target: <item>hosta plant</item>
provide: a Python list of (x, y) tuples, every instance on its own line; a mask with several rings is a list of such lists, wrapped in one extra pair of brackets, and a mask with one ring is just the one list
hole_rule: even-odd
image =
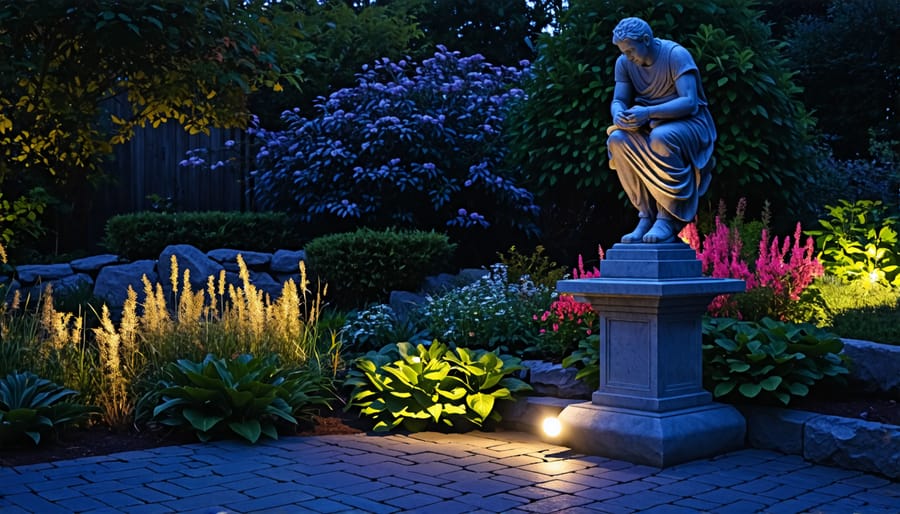
[(371, 417), (375, 422), (374, 431), (389, 431), (398, 427), (415, 432), (434, 426), (455, 429), (465, 429), (473, 425), (481, 427), (487, 422), (499, 422), (500, 416), (494, 409), (497, 400), (513, 400), (515, 394), (531, 390), (529, 385), (511, 375), (523, 369), (518, 358), (497, 355), (483, 350), (451, 349), (446, 345), (434, 340), (430, 345), (414, 345), (403, 342), (392, 344), (358, 359), (349, 373), (345, 384), (353, 388), (347, 408), (357, 408), (363, 416)]
[(95, 407), (79, 404), (72, 401), (77, 392), (28, 372), (13, 372), (0, 380), (0, 448), (17, 443), (27, 437), (36, 445), (40, 443), (42, 437), (57, 428), (81, 423), (86, 421), (99, 410)]
[(849, 372), (840, 354), (844, 344), (839, 337), (809, 324), (791, 324), (765, 318), (758, 322), (748, 322), (727, 318), (715, 318), (707, 317), (704, 321), (703, 348), (704, 365), (703, 370), (705, 387), (717, 398), (756, 401), (764, 403), (773, 401), (788, 405), (793, 397), (805, 397), (813, 386), (830, 379), (840, 380)]
[(152, 419), (164, 425), (190, 428), (203, 441), (233, 433), (254, 444), (262, 435), (277, 440), (279, 424), (297, 425), (299, 419), (311, 416), (316, 407), (329, 405), (328, 380), (312, 370), (288, 370), (281, 368), (275, 355), (259, 358), (244, 353), (232, 359), (219, 358), (209, 353), (201, 362), (180, 360), (166, 366), (157, 387), (142, 398), (138, 410), (145, 415), (152, 408)]

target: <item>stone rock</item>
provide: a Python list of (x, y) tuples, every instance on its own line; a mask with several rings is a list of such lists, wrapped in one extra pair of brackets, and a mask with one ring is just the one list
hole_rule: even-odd
[(52, 282), (53, 288), (53, 293), (54, 297), (74, 292), (80, 289), (85, 288), (90, 291), (93, 289), (94, 281), (87, 273), (77, 273)]
[(390, 293), (389, 304), (399, 320), (403, 321), (407, 320), (411, 312), (426, 301), (426, 296), (406, 291), (394, 291)]
[(426, 276), (420, 290), (425, 294), (434, 296), (435, 295), (439, 295), (460, 286), (457, 276), (445, 273), (443, 273), (433, 276)]
[(881, 474), (894, 479), (900, 478), (900, 426), (890, 425), (834, 416), (819, 416), (806, 423), (804, 435), (804, 458), (814, 462), (835, 465), (846, 468)]
[(820, 415), (810, 412), (765, 406), (749, 405), (739, 405), (738, 408), (747, 421), (747, 436), (749, 445), (754, 448), (772, 450), (794, 455), (803, 455), (803, 438), (805, 424), (810, 420)]
[(270, 271), (273, 273), (294, 273), (298, 271), (299, 267), (299, 262), (307, 260), (304, 250), (291, 251), (287, 250), (277, 250), (272, 256), (270, 267)]
[(489, 271), (486, 269), (465, 268), (460, 270), (457, 276), (457, 282), (461, 285), (467, 285), (477, 281), (486, 276), (489, 275)]
[(172, 267), (171, 257), (175, 255), (178, 273), (178, 286), (180, 291), (184, 289), (183, 279), (185, 270), (190, 269), (189, 281), (192, 291), (205, 290), (209, 275), (217, 278), (220, 272), (224, 267), (211, 259), (203, 252), (192, 245), (181, 245), (171, 245), (165, 248), (160, 255), (157, 267), (163, 289), (167, 296), (172, 295), (172, 286), (170, 278)]
[(522, 365), (529, 369), (529, 383), (534, 389), (535, 394), (563, 398), (590, 398), (593, 391), (583, 382), (575, 378), (578, 371), (574, 368), (563, 368), (560, 364), (534, 360), (522, 361)]
[(91, 273), (100, 270), (102, 267), (114, 264), (120, 263), (120, 258), (118, 255), (110, 254), (102, 254), (100, 255), (91, 256), (71, 261), (70, 265), (75, 272)]
[(267, 269), (272, 259), (272, 254), (268, 253), (227, 249), (216, 249), (207, 253), (208, 257), (221, 264), (229, 271), (234, 271), (238, 270), (237, 257), (240, 254), (248, 269), (258, 270)]
[(94, 295), (101, 298), (105, 299), (111, 310), (119, 310), (124, 304), (127, 294), (127, 289), (129, 285), (139, 293), (139, 300), (143, 289), (142, 277), (146, 275), (150, 282), (154, 283), (158, 281), (158, 276), (155, 270), (156, 260), (140, 260), (130, 263), (103, 267), (98, 274), (94, 287)]
[(900, 394), (900, 346), (896, 346), (851, 339), (842, 339), (845, 345), (843, 353), (851, 359), (849, 380), (854, 384), (854, 388), (867, 392), (888, 393), (896, 395)]
[(31, 265), (26, 265), (18, 266), (16, 269), (19, 281), (24, 284), (30, 285), (40, 281), (45, 283), (49, 281), (55, 280), (74, 274), (73, 266), (67, 264)]
[(272, 278), (272, 276), (265, 272), (249, 271), (250, 282), (257, 288), (269, 296), (272, 301), (276, 300), (281, 296), (283, 288), (283, 284), (278, 282)]

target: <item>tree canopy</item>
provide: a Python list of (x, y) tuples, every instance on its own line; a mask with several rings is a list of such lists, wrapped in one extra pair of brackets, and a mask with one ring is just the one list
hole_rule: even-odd
[[(11, 199), (31, 198), (32, 214), (41, 209), (35, 186), (83, 181), (96, 177), (112, 146), (131, 138), (134, 128), (177, 120), (188, 132), (205, 132), (210, 127), (241, 127), (249, 121), (245, 94), (261, 88), (279, 89), (300, 79), (298, 63), (313, 51), (299, 27), (280, 5), (263, 1), (191, 0), (145, 2), (40, 0), (22, 0), (0, 4), (0, 145), (0, 182)], [(114, 100), (126, 104), (125, 114), (112, 115), (109, 106)], [(12, 216), (11, 205), (0, 203), (0, 220)]]

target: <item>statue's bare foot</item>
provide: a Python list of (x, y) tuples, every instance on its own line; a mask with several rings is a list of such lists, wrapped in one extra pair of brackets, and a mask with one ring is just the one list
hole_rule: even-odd
[(664, 243), (673, 242), (675, 239), (679, 230), (677, 221), (665, 219), (657, 219), (650, 230), (643, 235), (642, 240), (645, 243)]
[(653, 221), (649, 218), (645, 217), (640, 217), (639, 222), (635, 229), (631, 233), (627, 234), (621, 238), (621, 242), (626, 243), (637, 243), (641, 242), (644, 236), (653, 225)]

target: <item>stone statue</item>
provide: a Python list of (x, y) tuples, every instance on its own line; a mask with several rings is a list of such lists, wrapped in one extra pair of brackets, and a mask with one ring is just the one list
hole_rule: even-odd
[(696, 216), (699, 197), (707, 191), (714, 161), (712, 154), (717, 133), (701, 83), (699, 71), (692, 57), (686, 49), (673, 41), (655, 38), (649, 25), (639, 18), (625, 18), (614, 28), (612, 42), (622, 51), (615, 64), (615, 86), (611, 109), (614, 124), (607, 129), (610, 168), (617, 172), (620, 182), (630, 201), (639, 212), (639, 223), (633, 231), (622, 237), (622, 243), (662, 243), (674, 241), (682, 227)]

